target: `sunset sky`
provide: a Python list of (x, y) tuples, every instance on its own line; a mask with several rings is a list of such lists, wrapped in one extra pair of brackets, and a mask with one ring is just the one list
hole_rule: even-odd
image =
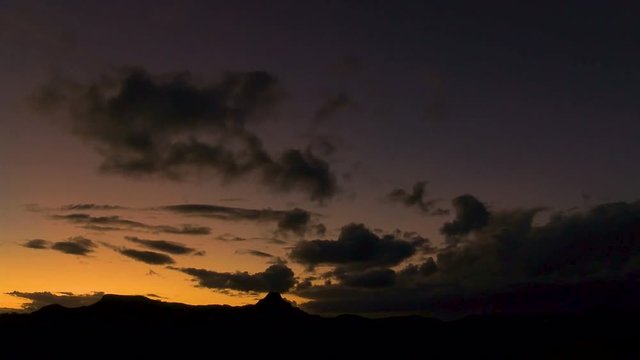
[(426, 305), (461, 296), (475, 296), (527, 284), (578, 284), (591, 281), (618, 282), (637, 275), (640, 268), (640, 102), (640, 34), (637, 7), (630, 2), (573, 1), (8, 1), (0, 4), (0, 308), (33, 309), (53, 301), (71, 305), (87, 303), (102, 293), (136, 294), (192, 304), (250, 304), (267, 291), (279, 291), (315, 312), (433, 311)]

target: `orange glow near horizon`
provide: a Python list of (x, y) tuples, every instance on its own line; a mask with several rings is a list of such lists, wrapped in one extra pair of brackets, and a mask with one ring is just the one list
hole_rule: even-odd
[[(176, 262), (175, 267), (189, 267), (229, 273), (242, 272), (254, 273), (263, 271), (270, 264), (265, 259), (238, 253), (239, 249), (256, 248), (279, 257), (286, 257), (286, 250), (280, 245), (271, 245), (260, 240), (247, 240), (242, 242), (222, 241), (215, 238), (220, 235), (231, 233), (249, 238), (272, 236), (266, 225), (223, 221), (174, 215), (146, 210), (93, 211), (91, 216), (120, 216), (124, 219), (143, 222), (152, 225), (169, 225), (193, 224), (209, 226), (214, 229), (210, 235), (201, 236), (154, 233), (143, 231), (118, 231), (98, 232), (81, 228), (74, 224), (52, 219), (51, 215), (62, 213), (52, 209), (37, 211), (19, 210), (23, 213), (3, 235), (4, 239), (17, 239), (4, 242), (0, 254), (0, 273), (4, 275), (0, 285), (0, 308), (17, 309), (31, 301), (7, 294), (11, 292), (47, 292), (56, 293), (69, 292), (77, 295), (90, 294), (96, 292), (127, 295), (157, 295), (160, 300), (198, 305), (215, 304), (242, 305), (255, 303), (263, 294), (254, 294), (235, 291), (220, 291), (199, 287), (190, 276), (162, 265), (150, 265), (124, 256), (105, 245), (142, 250), (148, 250), (124, 239), (125, 235), (149, 239), (163, 239), (180, 243), (206, 252), (204, 256), (184, 255), (171, 255)], [(99, 246), (86, 256), (72, 255), (49, 249), (32, 249), (22, 246), (27, 240), (39, 238), (51, 242), (62, 241), (79, 234), (90, 239)], [(303, 268), (294, 264), (287, 264), (298, 274), (303, 274)], [(303, 304), (305, 299), (287, 294), (290, 299)]]

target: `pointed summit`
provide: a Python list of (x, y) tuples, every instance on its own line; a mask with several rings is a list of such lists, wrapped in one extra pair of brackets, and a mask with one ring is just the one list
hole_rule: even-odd
[(276, 310), (281, 310), (294, 308), (288, 301), (283, 298), (280, 293), (274, 292), (269, 292), (265, 297), (257, 302), (256, 306), (260, 308)]
[(285, 321), (300, 320), (308, 317), (309, 315), (297, 307), (292, 303), (282, 297), (280, 293), (274, 292), (269, 292), (266, 296), (257, 302), (252, 308), (258, 316), (280, 322)]

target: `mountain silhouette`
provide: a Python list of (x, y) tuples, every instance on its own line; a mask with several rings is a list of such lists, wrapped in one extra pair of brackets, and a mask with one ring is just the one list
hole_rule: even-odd
[[(29, 314), (0, 314), (0, 340), (4, 345), (3, 353), (9, 358), (30, 355), (63, 355), (67, 357), (79, 357), (99, 350), (101, 355), (118, 356), (166, 357), (170, 353), (176, 353), (183, 357), (200, 357), (200, 353), (210, 354), (223, 353), (261, 355), (272, 353), (290, 356), (302, 349), (315, 356), (377, 356), (387, 354), (402, 358), (425, 354), (433, 358), (454, 358), (470, 356), (500, 358), (634, 358), (640, 354), (639, 340), (633, 328), (640, 318), (636, 312), (621, 313), (602, 310), (589, 313), (525, 316), (475, 316), (448, 322), (417, 316), (392, 317), (373, 319), (348, 314), (335, 317), (324, 317), (306, 313), (277, 293), (269, 293), (255, 304), (235, 307), (224, 305), (190, 305), (157, 301), (141, 296), (105, 295), (96, 304), (77, 308), (49, 305)], [(303, 352), (296, 357), (308, 355)]]
[(294, 307), (290, 303), (283, 298), (280, 293), (274, 292), (269, 292), (264, 298), (260, 300), (256, 303), (256, 307), (266, 309), (270, 309), (276, 311), (287, 311)]

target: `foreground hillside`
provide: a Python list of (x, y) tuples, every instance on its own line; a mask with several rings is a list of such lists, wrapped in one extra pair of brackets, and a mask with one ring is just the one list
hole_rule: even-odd
[(126, 357), (137, 355), (145, 358), (178, 354), (178, 358), (218, 358), (234, 354), (238, 356), (275, 354), (280, 356), (300, 358), (322, 356), (363, 355), (399, 357), (446, 358), (469, 356), (503, 358), (552, 358), (556, 359), (575, 358), (640, 358), (640, 338), (637, 334), (638, 313), (597, 310), (572, 315), (502, 316), (469, 317), (449, 322), (420, 317), (398, 317), (371, 319), (350, 315), (328, 318), (309, 314), (293, 306), (274, 292), (253, 305), (239, 307), (221, 306), (194, 306), (156, 301), (140, 296), (105, 295), (96, 305), (69, 309), (53, 304), (30, 314), (6, 314), (0, 316), (0, 337), (4, 345), (3, 352), (13, 358), (33, 354), (71, 357), (112, 356)]

